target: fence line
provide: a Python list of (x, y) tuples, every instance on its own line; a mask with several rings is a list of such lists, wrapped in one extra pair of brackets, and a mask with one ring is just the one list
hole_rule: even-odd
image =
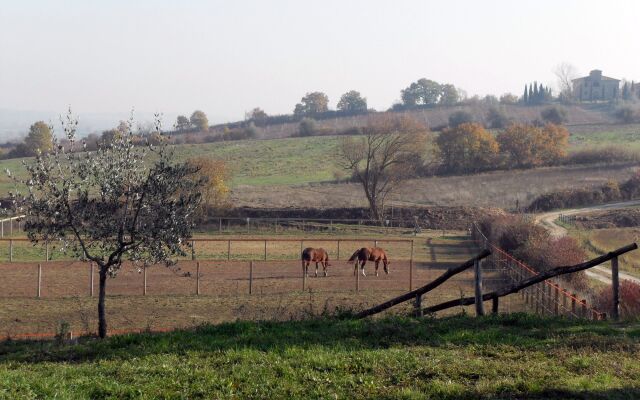
[[(534, 309), (536, 313), (552, 315), (567, 315), (572, 317), (599, 320), (606, 319), (606, 313), (597, 310), (592, 306), (588, 305), (586, 299), (580, 299), (575, 292), (569, 291), (551, 280), (546, 280), (541, 284), (537, 284), (521, 291), (521, 295), (527, 305)], [(487, 238), (477, 225), (473, 223), (472, 236), (477, 243), (492, 251), (490, 261), (498, 265), (502, 265), (513, 284), (538, 274), (539, 273), (523, 262), (515, 258), (491, 242)]]

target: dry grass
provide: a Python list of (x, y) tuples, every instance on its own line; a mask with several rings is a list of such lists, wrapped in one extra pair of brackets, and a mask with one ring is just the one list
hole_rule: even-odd
[[(616, 249), (633, 242), (638, 242), (640, 237), (640, 228), (613, 228), (611, 229), (602, 229), (583, 231), (578, 232), (592, 252), (600, 254), (603, 254), (612, 249)], [(619, 265), (620, 269), (632, 275), (640, 277), (640, 251), (636, 251), (625, 254), (619, 259)]]
[[(624, 180), (633, 176), (637, 167), (628, 166), (588, 166), (543, 168), (532, 170), (501, 171), (468, 176), (436, 177), (408, 181), (392, 198), (395, 203), (401, 205), (475, 206), (480, 207), (501, 207), (514, 210), (517, 201), (520, 207), (524, 207), (541, 194), (562, 189), (590, 187), (600, 186), (610, 180)], [(240, 186), (234, 189), (232, 195), (234, 203), (238, 206), (267, 207), (318, 207), (322, 208), (367, 206), (361, 187), (356, 184), (324, 184), (320, 185), (260, 187)]]

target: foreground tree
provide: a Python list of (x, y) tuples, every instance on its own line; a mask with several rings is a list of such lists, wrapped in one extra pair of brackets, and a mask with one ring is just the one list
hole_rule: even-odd
[(421, 160), (425, 152), (427, 130), (423, 125), (408, 117), (383, 115), (372, 118), (370, 124), (363, 129), (363, 134), (342, 139), (339, 149), (339, 156), (341, 165), (352, 173), (353, 177), (361, 184), (370, 207), (371, 218), (382, 222), (384, 205), (388, 195), (393, 192), (401, 181), (413, 176), (418, 166), (416, 160)]
[[(176, 163), (167, 145), (134, 147), (131, 120), (127, 134), (116, 136), (111, 144), (101, 146), (96, 152), (85, 152), (76, 142), (76, 122), (69, 113), (63, 126), (69, 144), (66, 148), (54, 141), (51, 153), (37, 156), (33, 163), (26, 165), (27, 179), (14, 179), (28, 188), (27, 194), (12, 193), (13, 203), (17, 210), (27, 215), (25, 226), (29, 239), (35, 243), (47, 242), (61, 243), (63, 251), (97, 264), (99, 273), (98, 332), (101, 339), (107, 335), (105, 304), (107, 278), (116, 276), (124, 261), (128, 260), (141, 269), (153, 264), (163, 263), (168, 266), (174, 263), (173, 258), (186, 255), (184, 245), (191, 236), (193, 225), (193, 214), (201, 202), (200, 188), (204, 183), (204, 179), (191, 179), (199, 171), (193, 165)], [(156, 121), (156, 131), (160, 134), (160, 124)]]
[(352, 90), (341, 96), (340, 100), (337, 105), (337, 109), (344, 112), (367, 112), (367, 100), (361, 96), (360, 92)]

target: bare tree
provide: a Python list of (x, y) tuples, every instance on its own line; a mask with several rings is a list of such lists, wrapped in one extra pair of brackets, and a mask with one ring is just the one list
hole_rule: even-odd
[(577, 68), (570, 63), (564, 62), (554, 68), (554, 73), (557, 77), (560, 94), (561, 98), (568, 100), (572, 99), (573, 91), (573, 85), (572, 80), (578, 77)]
[(341, 142), (339, 148), (340, 165), (351, 172), (353, 176), (362, 186), (370, 208), (371, 218), (382, 221), (385, 202), (389, 194), (393, 192), (403, 180), (415, 175), (416, 170), (422, 166), (425, 151), (427, 130), (423, 125), (412, 119), (404, 116), (393, 116), (383, 115), (372, 119), (368, 126), (364, 128), (362, 135), (344, 138)]
[[(27, 176), (24, 180), (15, 177), (15, 182), (27, 187), (28, 193), (13, 192), (12, 197), (15, 208), (28, 216), (24, 227), (33, 243), (59, 243), (63, 251), (97, 264), (99, 273), (98, 332), (102, 339), (108, 334), (105, 307), (106, 285), (108, 276), (115, 277), (124, 260), (129, 260), (140, 269), (156, 263), (174, 264), (173, 257), (186, 255), (185, 248), (193, 228), (193, 214), (201, 200), (200, 190), (205, 179), (190, 179), (199, 172), (193, 165), (175, 163), (171, 149), (164, 144), (134, 147), (133, 120), (128, 121), (126, 133), (115, 136), (112, 142), (99, 147), (95, 152), (82, 151), (76, 143), (76, 121), (69, 113), (63, 126), (69, 145), (65, 148), (54, 140), (51, 152), (36, 157), (34, 162), (26, 164)], [(154, 129), (160, 134), (159, 115)]]

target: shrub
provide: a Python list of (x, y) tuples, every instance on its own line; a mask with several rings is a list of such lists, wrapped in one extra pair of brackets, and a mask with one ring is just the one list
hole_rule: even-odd
[(453, 128), (457, 127), (463, 124), (469, 124), (474, 122), (474, 118), (469, 112), (465, 111), (456, 111), (450, 115), (448, 120), (449, 122), (449, 127)]
[(569, 134), (567, 130), (563, 127), (551, 124), (547, 124), (543, 127), (539, 127), (527, 124), (513, 124), (498, 134), (496, 139), (500, 146), (501, 151), (508, 167), (525, 167), (527, 168), (558, 163), (566, 155)]
[(637, 110), (632, 107), (627, 105), (628, 106), (621, 106), (616, 109), (614, 113), (614, 117), (620, 122), (625, 123), (631, 123), (635, 122), (638, 118), (638, 114)]
[(510, 120), (503, 110), (499, 109), (495, 107), (491, 107), (488, 112), (486, 117), (487, 123), (489, 128), (494, 129), (500, 129), (504, 128), (509, 124)]
[[(620, 316), (623, 318), (635, 318), (640, 317), (640, 284), (627, 280), (621, 280), (619, 288), (620, 304)], [(613, 306), (613, 295), (611, 285), (600, 290), (594, 298), (594, 303), (599, 310), (608, 312)]]
[(602, 163), (631, 162), (636, 162), (640, 161), (640, 154), (636, 151), (620, 146), (607, 146), (605, 147), (600, 147), (581, 149), (568, 154), (562, 161), (562, 164), (567, 165), (589, 164)]
[(450, 173), (457, 173), (476, 172), (486, 170), (495, 169), (498, 159), (499, 146), (494, 137), (481, 126), (477, 124), (465, 123), (453, 128), (449, 128), (442, 131), (436, 140), (437, 147), (436, 151), (441, 160), (443, 172)]
[(564, 124), (567, 120), (567, 111), (561, 107), (553, 106), (545, 109), (541, 111), (541, 118), (545, 121), (557, 125)]
[(299, 124), (298, 134), (302, 137), (312, 136), (316, 134), (317, 133), (317, 129), (316, 124), (314, 120), (310, 118), (303, 118)]

